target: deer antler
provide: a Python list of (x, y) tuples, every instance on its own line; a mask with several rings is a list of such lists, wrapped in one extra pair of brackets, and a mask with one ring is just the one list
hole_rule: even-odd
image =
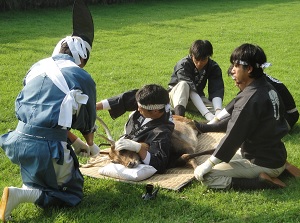
[(104, 129), (107, 136), (107, 137), (102, 134), (98, 133), (96, 133), (97, 135), (101, 137), (107, 141), (112, 145), (116, 144), (115, 143), (115, 140), (113, 138), (109, 129), (102, 119), (101, 118), (97, 116), (96, 119), (97, 117), (97, 119), (100, 123)]
[[(101, 118), (97, 116), (97, 119), (100, 123), (104, 129), (107, 136), (104, 135), (100, 133), (95, 132), (95, 134), (106, 140), (109, 144), (110, 145), (114, 145), (115, 143), (115, 141), (112, 136), (109, 129), (102, 119)], [(88, 160), (88, 164), (80, 164), (80, 167), (85, 168), (91, 167), (106, 160), (111, 159), (107, 156), (96, 156), (98, 157)], [(109, 154), (109, 152), (105, 151), (100, 151), (100, 154)], [(102, 145), (107, 145), (103, 143), (104, 144), (100, 144), (99, 147)]]

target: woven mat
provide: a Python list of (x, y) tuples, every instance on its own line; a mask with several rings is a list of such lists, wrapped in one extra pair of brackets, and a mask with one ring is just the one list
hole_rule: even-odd
[[(112, 179), (118, 181), (126, 182), (131, 183), (141, 183), (143, 184), (150, 183), (159, 187), (172, 190), (179, 190), (189, 183), (194, 179), (193, 168), (189, 167), (172, 168), (167, 170), (165, 174), (155, 174), (151, 177), (145, 180), (137, 182), (129, 181), (122, 180), (108, 177), (101, 175), (98, 172), (99, 167), (102, 167), (110, 163), (108, 156), (102, 154), (98, 156), (89, 160), (88, 164), (80, 168), (82, 174), (91, 177), (103, 179)], [(197, 151), (199, 152), (212, 149), (215, 147), (224, 135), (224, 133), (207, 133), (199, 135), (198, 140), (198, 144)], [(196, 158), (198, 164), (203, 163), (210, 155), (204, 155)]]

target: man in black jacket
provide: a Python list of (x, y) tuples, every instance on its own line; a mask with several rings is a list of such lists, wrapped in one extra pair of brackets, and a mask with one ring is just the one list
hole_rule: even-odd
[(96, 110), (108, 110), (112, 118), (115, 119), (128, 111), (132, 111), (125, 127), (125, 133), (115, 144), (115, 150), (128, 150), (136, 152), (140, 157), (141, 161), (145, 164), (153, 166), (157, 171), (157, 173), (163, 173), (166, 169), (168, 165), (171, 145), (171, 136), (174, 129), (174, 124), (170, 108), (168, 91), (159, 85), (152, 84), (150, 85), (146, 85), (137, 91), (137, 89), (125, 92), (121, 94), (101, 101), (96, 104)]
[(288, 126), (284, 116), (284, 107), (281, 99), (275, 89), (266, 79), (263, 70), (266, 64), (266, 56), (263, 50), (258, 46), (246, 43), (235, 49), (231, 55), (230, 61), (233, 65), (232, 76), (236, 86), (241, 90), (232, 102), (232, 109), (229, 109), (228, 114), (229, 119), (225, 135), (217, 146), (216, 150), (210, 158), (202, 164), (197, 167), (194, 172), (196, 179), (202, 182), (209, 187), (214, 188), (254, 189), (271, 188), (280, 188), (285, 187), (285, 184), (277, 178), (285, 169), (287, 154), (286, 149), (281, 139), (285, 136), (288, 131)]
[[(282, 99), (284, 106), (285, 110), (284, 115), (287, 122), (290, 130), (294, 127), (299, 118), (299, 112), (296, 106), (296, 105), (295, 101), (291, 93), (288, 89), (282, 82), (275, 78), (265, 73), (264, 74), (266, 79), (276, 90)], [(199, 132), (203, 133), (208, 132), (225, 132), (226, 130), (227, 124), (229, 120), (229, 114), (228, 112), (232, 111), (234, 102), (234, 100), (233, 100), (217, 115), (214, 117), (215, 118), (206, 124), (205, 122), (199, 123), (195, 121), (195, 123), (199, 131)], [(231, 75), (232, 70), (233, 66), (231, 65), (228, 70), (228, 75)]]
[[(175, 115), (179, 115), (184, 116), (186, 109), (195, 110), (199, 111), (203, 117), (210, 121), (213, 117), (221, 111), (224, 92), (224, 84), (221, 69), (217, 63), (210, 58), (213, 54), (213, 48), (211, 43), (207, 40), (195, 40), (191, 46), (189, 51), (189, 55), (183, 58), (176, 64), (170, 81), (168, 85), (169, 89), (170, 102), (174, 109)], [(204, 89), (208, 83), (208, 98), (205, 97)]]

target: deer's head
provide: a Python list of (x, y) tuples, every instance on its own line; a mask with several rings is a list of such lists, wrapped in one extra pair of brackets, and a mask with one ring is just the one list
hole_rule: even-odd
[(107, 126), (104, 122), (100, 117), (97, 117), (97, 119), (103, 127), (106, 133), (107, 137), (101, 134), (96, 134), (98, 135), (106, 140), (111, 146), (110, 150), (108, 154), (112, 162), (124, 165), (125, 167), (132, 168), (136, 167), (137, 165), (141, 163), (140, 158), (138, 154), (132, 151), (125, 150), (121, 150), (119, 151), (115, 150), (115, 141), (112, 137), (110, 131)]
[(119, 151), (115, 150), (115, 146), (113, 145), (112, 145), (110, 150), (109, 155), (110, 158), (113, 163), (118, 163), (124, 165), (124, 166), (129, 168), (133, 168), (137, 166), (141, 163), (139, 155), (135, 152), (126, 150), (121, 150)]

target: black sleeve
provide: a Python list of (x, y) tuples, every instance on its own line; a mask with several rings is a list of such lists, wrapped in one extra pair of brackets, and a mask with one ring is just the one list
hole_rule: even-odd
[(234, 108), (232, 112), (231, 117), (227, 125), (226, 135), (222, 139), (218, 145), (216, 150), (213, 155), (225, 162), (229, 162), (230, 160), (242, 144), (253, 130), (257, 127), (259, 121), (257, 117), (256, 111), (258, 111), (259, 106), (255, 103), (249, 101), (252, 95), (250, 94), (244, 95), (244, 97), (237, 96), (235, 100)]
[(146, 142), (150, 146), (148, 151), (151, 154), (150, 165), (154, 167), (157, 171), (157, 173), (164, 173), (167, 167), (170, 154), (171, 146), (171, 136), (172, 132), (170, 130), (163, 128), (156, 128)]
[(216, 97), (220, 97), (222, 100), (224, 96), (224, 83), (222, 75), (222, 71), (218, 64), (216, 62), (212, 61), (211, 60), (211, 65), (209, 66), (208, 75), (208, 88), (209, 100), (211, 100)]
[(135, 97), (135, 95), (138, 90), (139, 89), (134, 89), (113, 97), (107, 99), (111, 108), (109, 111), (110, 115), (113, 119), (115, 119), (123, 114), (128, 111), (132, 111), (137, 110), (137, 103)]
[(193, 91), (197, 92), (197, 90), (194, 82), (195, 70), (195, 66), (192, 61), (189, 57), (186, 57), (182, 59), (175, 65), (173, 74), (172, 75), (169, 85), (175, 86), (178, 82), (183, 81), (187, 82), (190, 87)]

